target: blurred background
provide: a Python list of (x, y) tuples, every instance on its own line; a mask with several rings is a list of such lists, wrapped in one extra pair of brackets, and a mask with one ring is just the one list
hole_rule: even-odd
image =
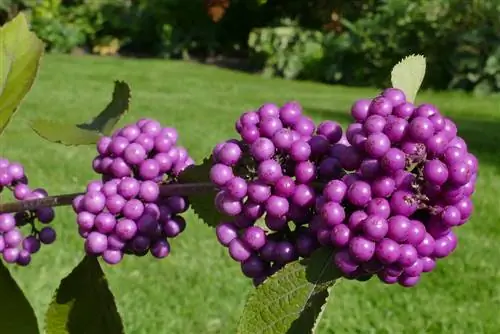
[(500, 2), (480, 0), (375, 0), (357, 1), (325, 0), (1, 0), (0, 5), (0, 24), (20, 11), (26, 12), (31, 18), (34, 31), (46, 42), (50, 52), (69, 53), (88, 53), (140, 57), (181, 58), (274, 76), (356, 86), (383, 86), (388, 84), (388, 73), (393, 65), (404, 56), (413, 53), (425, 53), (430, 69), (425, 80), (425, 87), (435, 89), (460, 89), (480, 94), (487, 94), (500, 91)]

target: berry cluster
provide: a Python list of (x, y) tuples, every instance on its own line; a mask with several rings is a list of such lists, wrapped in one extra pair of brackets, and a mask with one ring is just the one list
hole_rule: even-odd
[(103, 136), (97, 144), (97, 150), (99, 154), (93, 161), (93, 168), (96, 173), (103, 175), (103, 181), (126, 177), (133, 177), (139, 180), (151, 180), (158, 183), (164, 181), (164, 176), (177, 176), (183, 170), (194, 162), (189, 156), (185, 148), (177, 145), (178, 134), (175, 128), (167, 127), (162, 127), (158, 121), (149, 119), (141, 119), (137, 123), (128, 125), (121, 129), (117, 129), (111, 137)]
[[(301, 256), (306, 257), (319, 246), (316, 239), (307, 226), (313, 216), (316, 199), (314, 184), (319, 179), (331, 177), (341, 172), (335, 160), (322, 158), (330, 146), (341, 140), (342, 130), (339, 124), (329, 121), (320, 124), (317, 130), (313, 121), (302, 114), (302, 107), (296, 102), (288, 102), (280, 108), (273, 104), (264, 104), (256, 111), (243, 113), (236, 123), (236, 128), (242, 140), (231, 140), (217, 145), (213, 152), (214, 163), (210, 172), (211, 181), (220, 190), (215, 199), (216, 209), (223, 214), (232, 217), (231, 221), (221, 223), (216, 230), (218, 239), (222, 245), (228, 247), (230, 256), (241, 264), (243, 273), (258, 284), (277, 269)], [(256, 226), (257, 221), (264, 216), (264, 227)]]
[[(49, 224), (54, 220), (55, 214), (53, 209), (49, 207), (41, 207), (34, 211), (18, 212), (15, 214), (8, 213), (0, 214), (0, 252), (7, 263), (15, 263), (22, 266), (26, 266), (31, 262), (32, 254), (38, 252), (42, 244), (50, 244), (54, 242), (56, 238), (56, 233), (53, 228), (46, 226), (38, 229), (36, 225), (36, 220), (42, 224)], [(0, 193), (5, 189), (11, 190), (15, 199), (20, 200), (27, 200), (41, 198), (48, 196), (47, 192), (43, 189), (31, 189), (28, 185), (28, 180), (25, 174), (23, 166), (16, 162), (10, 162), (6, 159), (0, 158)], [(26, 225), (29, 225), (29, 233), (25, 236), (21, 228)]]
[(337, 251), (334, 262), (346, 277), (365, 279), (377, 274), (381, 281), (389, 284), (398, 283), (404, 286), (412, 286), (418, 283), (422, 273), (432, 271), (438, 259), (446, 257), (454, 251), (457, 245), (457, 237), (451, 229), (465, 223), (471, 215), (473, 206), (470, 198), (474, 191), (478, 168), (478, 161), (467, 149), (466, 143), (457, 134), (456, 125), (449, 119), (441, 115), (437, 108), (429, 103), (415, 106), (407, 101), (403, 92), (389, 87), (372, 100), (363, 99), (354, 103), (351, 112), (356, 122), (348, 126), (346, 136), (351, 146), (344, 149), (344, 154), (349, 148), (349, 165), (341, 162), (342, 166), (348, 173), (343, 178), (329, 181), (322, 191), (322, 203), (317, 214), (321, 222), (315, 229), (319, 242), (323, 245), (332, 245)]
[(467, 149), (465, 141), (457, 135), (456, 125), (431, 104), (412, 105), (401, 90), (389, 88), (373, 99), (361, 99), (353, 104), (351, 114), (355, 121), (343, 132), (339, 123), (326, 120), (317, 126), (303, 114), (299, 103), (289, 102), (280, 108), (272, 104), (265, 104), (256, 111), (246, 112), (236, 121), (236, 129), (241, 137), (218, 144), (213, 151), (214, 162), (210, 172), (211, 181), (219, 190), (215, 200), (216, 210), (231, 218), (217, 226), (216, 231), (219, 242), (229, 249), (230, 256), (241, 264), (243, 273), (258, 283), (290, 261), (307, 256), (319, 246), (333, 247), (335, 251), (334, 263), (346, 277), (365, 281), (375, 275), (387, 284), (397, 283), (409, 287), (418, 283), (422, 273), (432, 271), (438, 259), (448, 256), (457, 247), (457, 238), (452, 229), (465, 223), (471, 215), (473, 207), (471, 197), (474, 192), (479, 162)]
[(116, 131), (111, 137), (102, 137), (97, 145), (99, 156), (93, 161), (94, 171), (103, 174), (102, 181), (92, 181), (87, 186), (86, 193), (75, 198), (73, 208), (77, 215), (77, 222), (80, 234), (85, 240), (85, 249), (88, 254), (102, 257), (104, 261), (110, 264), (120, 263), (125, 253), (142, 256), (150, 252), (155, 258), (165, 258), (171, 250), (167, 239), (178, 236), (186, 227), (186, 221), (179, 215), (188, 209), (189, 205), (186, 199), (180, 196), (162, 196), (161, 185), (175, 183), (180, 172), (194, 163), (183, 147), (177, 146), (177, 131), (172, 128), (162, 128), (157, 121), (144, 119)]

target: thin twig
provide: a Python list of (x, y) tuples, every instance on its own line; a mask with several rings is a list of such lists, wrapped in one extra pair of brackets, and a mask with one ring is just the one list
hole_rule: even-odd
[[(66, 206), (71, 205), (75, 197), (85, 194), (83, 193), (73, 193), (71, 194), (66, 194), (53, 196), (49, 196), (44, 198), (27, 200), (7, 203), (0, 203), (0, 213), (9, 213), (29, 211), (33, 211), (39, 208), (46, 207)], [(171, 196), (173, 195), (186, 196), (214, 191), (214, 185), (210, 183), (184, 183), (182, 184), (169, 184), (160, 186), (160, 192), (161, 196)]]

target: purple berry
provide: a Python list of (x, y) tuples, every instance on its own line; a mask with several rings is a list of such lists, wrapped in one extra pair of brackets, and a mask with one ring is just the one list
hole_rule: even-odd
[(230, 242), (238, 236), (238, 232), (237, 228), (234, 224), (230, 223), (221, 223), (223, 224), (219, 224), (216, 228), (216, 234), (217, 238), (222, 245), (227, 246), (228, 246)]
[(289, 204), (287, 199), (285, 198), (274, 195), (273, 195), (269, 197), (269, 198), (266, 202), (266, 210), (271, 216), (278, 217), (285, 216), (289, 209)]
[(360, 99), (353, 104), (351, 108), (351, 114), (354, 119), (359, 122), (364, 121), (368, 116), (368, 112), (370, 107), (371, 101), (372, 100), (366, 99)]
[(0, 232), (6, 233), (13, 229), (16, 225), (16, 222), (13, 215), (11, 214), (3, 213), (5, 214), (0, 214)]
[(404, 152), (399, 149), (395, 148), (390, 148), (381, 159), (381, 166), (386, 172), (391, 173), (395, 173), (396, 171), (404, 169), (406, 164), (406, 156)]
[[(283, 176), (278, 179), (274, 185), (274, 189), (276, 193), (276, 195), (287, 198), (293, 195), (295, 191), (296, 187), (295, 182), (291, 177), (287, 176)], [(269, 194), (262, 202), (266, 200), (271, 195), (271, 191), (269, 187)]]
[(333, 180), (329, 182), (328, 182), (323, 190), (323, 194), (327, 200), (339, 203), (341, 203), (345, 197), (347, 192), (347, 185), (343, 182), (339, 180)]
[(350, 253), (344, 250), (336, 253), (334, 258), (334, 262), (338, 269), (343, 273), (347, 275), (352, 273), (356, 271), (357, 270), (359, 266), (356, 262), (354, 258), (350, 255)]
[(295, 249), (292, 243), (286, 241), (282, 241), (277, 243), (274, 250), (275, 252), (276, 259), (278, 262), (287, 263), (292, 261), (296, 258), (297, 254), (296, 255)]
[(403, 267), (408, 267), (412, 265), (418, 258), (418, 253), (414, 246), (413, 246), (409, 244), (404, 244), (400, 246), (400, 255), (398, 261), (399, 264)]
[[(392, 113), (393, 105), (388, 97), (384, 96), (376, 96), (372, 101), (369, 108), (369, 114), (372, 115), (379, 115), (385, 117), (391, 114)], [(388, 95), (394, 96), (395, 94), (388, 93)]]
[(186, 221), (180, 216), (175, 216), (165, 221), (162, 227), (164, 232), (166, 236), (172, 238), (177, 236), (185, 230), (186, 226)]
[(119, 250), (114, 250), (108, 249), (103, 251), (102, 256), (103, 260), (107, 263), (112, 265), (117, 264), (121, 261), (123, 257), (123, 253)]
[(170, 245), (167, 240), (156, 240), (151, 246), (150, 251), (151, 253), (154, 257), (159, 259), (167, 257), (170, 253)]
[(426, 181), (439, 186), (443, 184), (447, 181), (449, 173), (447, 168), (445, 164), (439, 160), (435, 159), (426, 161), (423, 171), (423, 175)]
[(261, 137), (251, 144), (250, 148), (250, 152), (254, 159), (258, 161), (262, 161), (267, 160), (272, 158), (275, 152), (275, 147), (271, 140), (267, 138)]
[(251, 251), (242, 241), (237, 238), (235, 238), (230, 242), (228, 247), (230, 256), (236, 261), (238, 262), (242, 262), (246, 260), (252, 255)]
[(395, 263), (399, 259), (400, 255), (400, 246), (397, 242), (387, 238), (380, 241), (376, 246), (375, 252), (377, 257), (382, 263), (387, 264)]
[(404, 191), (396, 191), (392, 196), (390, 200), (391, 210), (394, 215), (411, 216), (417, 209), (417, 202), (414, 196), (410, 192)]
[(308, 160), (312, 152), (311, 147), (308, 143), (302, 140), (296, 140), (292, 145), (289, 152), (290, 156), (293, 160), (297, 162), (304, 161)]
[(217, 156), (219, 162), (228, 166), (233, 166), (238, 162), (241, 157), (242, 153), (240, 146), (234, 143), (228, 142), (221, 149), (218, 153)]
[(137, 227), (136, 223), (132, 220), (128, 219), (120, 219), (117, 223), (115, 228), (115, 232), (119, 238), (126, 241), (134, 238), (137, 232)]
[(347, 246), (352, 236), (351, 230), (349, 229), (347, 225), (342, 224), (338, 224), (338, 225), (333, 226), (330, 236), (331, 243), (336, 247), (342, 248), (343, 247)]
[(350, 255), (358, 261), (366, 262), (370, 260), (373, 256), (375, 252), (375, 248), (376, 244), (372, 241), (360, 236), (356, 236), (350, 240), (349, 245), (349, 249)]
[(100, 254), (106, 250), (108, 246), (107, 236), (103, 234), (98, 232), (91, 232), (88, 236), (85, 243), (85, 249), (91, 254)]
[(410, 223), (410, 227), (408, 232), (408, 236), (406, 240), (407, 243), (412, 245), (416, 247), (423, 241), (426, 235), (426, 229), (425, 225), (421, 222), (417, 220), (411, 220)]
[(266, 242), (266, 236), (264, 231), (260, 228), (255, 226), (251, 226), (246, 229), (242, 236), (242, 241), (252, 249), (254, 250), (258, 250), (264, 246)]
[(232, 169), (230, 167), (223, 164), (218, 163), (218, 164), (213, 165), (210, 171), (210, 178), (213, 183), (218, 186), (223, 186), (234, 177)]
[(431, 121), (427, 118), (419, 116), (413, 119), (409, 124), (408, 131), (409, 135), (417, 142), (424, 142), (430, 138), (434, 133), (434, 127)]
[(375, 133), (368, 136), (364, 145), (365, 150), (368, 155), (374, 158), (379, 158), (385, 155), (389, 151), (391, 144), (390, 140), (385, 134), (381, 133)]
[(371, 199), (371, 190), (370, 186), (367, 182), (361, 181), (355, 181), (349, 188), (347, 192), (347, 198), (350, 203), (359, 207), (364, 207)]
[(410, 232), (410, 228), (411, 226), (410, 221), (407, 217), (399, 215), (395, 215), (388, 219), (388, 229), (387, 236), (391, 239), (397, 242), (401, 243), (406, 241)]
[(241, 269), (244, 275), (250, 278), (255, 278), (259, 277), (263, 275), (266, 269), (266, 267), (265, 262), (261, 260), (258, 256), (252, 256), (247, 259), (241, 263)]
[(142, 179), (143, 180), (152, 180), (156, 178), (159, 175), (160, 171), (160, 166), (158, 162), (156, 160), (152, 159), (148, 159), (139, 164), (139, 175)]
[(391, 102), (392, 106), (397, 106), (402, 104), (406, 102), (406, 97), (403, 91), (399, 89), (395, 88), (387, 88), (382, 92), (382, 96), (383, 96), (388, 100)]
[(269, 159), (270, 160), (265, 160), (260, 163), (257, 170), (257, 173), (260, 180), (267, 184), (273, 184), (282, 176), (283, 176), (281, 167), (279, 163), (275, 160)]
[(41, 229), (39, 233), (39, 239), (41, 243), (46, 244), (51, 244), (55, 241), (56, 237), (56, 233), (55, 230), (50, 227), (45, 227)]
[(344, 220), (346, 216), (344, 209), (341, 205), (336, 202), (328, 202), (323, 205), (323, 206), (320, 213), (324, 223), (330, 226), (338, 225), (339, 224), (343, 223)]
[(383, 217), (375, 215), (370, 215), (362, 222), (362, 226), (365, 237), (373, 241), (378, 241), (383, 239), (386, 235), (388, 231), (388, 223)]
[(83, 204), (87, 212), (94, 213), (94, 214), (98, 213), (104, 209), (106, 202), (106, 197), (100, 192), (89, 192), (84, 195), (83, 202)]
[(39, 240), (35, 237), (34, 236), (30, 236), (28, 237), (27, 237), (23, 240), (22, 245), (23, 249), (29, 252), (29, 253), (33, 254), (39, 251), (41, 244)]

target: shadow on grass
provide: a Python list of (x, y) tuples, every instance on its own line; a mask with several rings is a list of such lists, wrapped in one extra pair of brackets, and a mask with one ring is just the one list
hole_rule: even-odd
[[(452, 116), (453, 121), (456, 123), (459, 130), (459, 134), (467, 143), (469, 151), (476, 155), (480, 162), (495, 166), (495, 168), (500, 169), (500, 121), (494, 119), (487, 121), (470, 117), (456, 117)], [(348, 124), (353, 121), (349, 114), (349, 110), (331, 109), (311, 107), (303, 107), (306, 114), (316, 119), (326, 120), (327, 119), (334, 120), (343, 124)]]

